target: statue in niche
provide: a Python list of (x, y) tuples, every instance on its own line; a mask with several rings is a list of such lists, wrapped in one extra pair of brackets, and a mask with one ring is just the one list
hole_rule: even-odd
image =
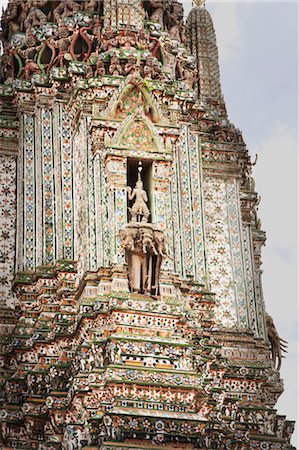
[[(125, 250), (128, 267), (129, 283), (131, 291), (135, 293), (142, 293), (156, 297), (159, 295), (159, 283), (160, 273), (163, 257), (166, 257), (166, 246), (163, 232), (156, 226), (148, 222), (150, 212), (147, 205), (148, 199), (146, 191), (143, 188), (143, 183), (141, 179), (141, 174), (142, 166), (139, 162), (138, 173), (138, 178), (134, 190), (128, 187), (129, 201), (135, 198), (135, 202), (130, 210), (130, 221), (125, 230), (121, 233), (122, 239), (122, 245)], [(139, 217), (140, 221), (136, 221)]]
[(147, 223), (150, 213), (146, 203), (148, 202), (147, 192), (143, 188), (143, 183), (141, 179), (141, 175), (142, 167), (141, 163), (139, 163), (138, 172), (138, 178), (134, 190), (129, 186), (127, 187), (128, 197), (131, 202), (135, 196), (135, 201), (131, 209), (130, 207), (129, 209), (131, 217), (131, 222), (137, 222), (138, 216), (142, 217), (141, 222)]

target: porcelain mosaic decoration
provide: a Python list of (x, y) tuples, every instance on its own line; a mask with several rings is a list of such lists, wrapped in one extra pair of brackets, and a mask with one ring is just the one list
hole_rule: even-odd
[(279, 373), (285, 343), (278, 335), (271, 317), (266, 314), (261, 283), (261, 248), (266, 239), (257, 215), (258, 200), (251, 174), (251, 161), (240, 131), (229, 121), (221, 92), (216, 39), (212, 20), (202, 1), (191, 10), (185, 25), (182, 5), (175, 0), (89, 0), (25, 1), (10, 0), (2, 18), (2, 46), (0, 84), (0, 216), (1, 393), (0, 447), (4, 449), (48, 450), (193, 449), (292, 449), (290, 442), (294, 424), (274, 408), (284, 388)]

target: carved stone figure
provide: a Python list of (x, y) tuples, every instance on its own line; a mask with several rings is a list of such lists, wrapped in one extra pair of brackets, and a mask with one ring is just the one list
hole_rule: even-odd
[(26, 18), (24, 22), (24, 26), (27, 31), (28, 28), (35, 27), (39, 27), (43, 25), (43, 24), (47, 22), (47, 16), (41, 10), (37, 8), (33, 8), (29, 13)]
[(104, 63), (100, 57), (99, 56), (97, 63), (95, 71), (95, 76), (98, 77), (105, 75), (105, 67)]
[(92, 12), (102, 13), (103, 4), (103, 0), (88, 0), (83, 2), (82, 3), (82, 9), (87, 12), (94, 13)]
[(129, 275), (129, 284), (132, 292), (140, 292), (155, 296), (159, 295), (159, 282), (162, 260), (166, 255), (165, 242), (164, 233), (154, 225), (150, 224), (134, 223), (130, 222), (122, 234), (123, 241), (122, 242), (123, 248), (125, 249)]
[[(133, 242), (134, 243), (130, 242), (130, 246), (125, 247), (129, 274), (129, 282), (132, 292), (143, 292), (145, 291), (147, 276), (147, 272), (146, 255), (143, 251), (143, 246), (138, 230), (134, 230), (134, 234), (135, 238)], [(130, 238), (132, 235), (132, 229), (129, 232)], [(126, 240), (126, 235), (125, 237), (124, 243)]]
[(152, 79), (153, 78), (154, 70), (154, 58), (151, 56), (149, 56), (146, 61), (146, 63), (144, 67), (144, 78)]
[(282, 359), (284, 357), (281, 352), (287, 352), (286, 347), (287, 349), (287, 342), (280, 338), (277, 331), (272, 318), (269, 314), (266, 314), (266, 326), (268, 338), (270, 342), (271, 348), (271, 354), (272, 360), (276, 369), (280, 370)]
[(18, 12), (18, 5), (15, 3), (9, 3), (7, 10), (3, 13), (1, 20), (1, 29), (2, 27), (1, 35), (3, 38), (7, 38), (10, 39), (13, 34), (21, 30), (20, 18)]
[(153, 67), (152, 78), (155, 79), (160, 79), (162, 76), (162, 71), (161, 66), (158, 60), (156, 59), (154, 59)]
[(188, 65), (187, 63), (183, 69), (183, 74), (184, 80), (188, 89), (193, 89), (195, 81), (196, 81), (197, 77), (197, 70), (193, 64), (189, 63)]
[[(110, 28), (108, 28), (105, 35), (106, 41), (106, 47), (108, 51), (114, 48), (118, 48), (119, 46), (119, 36), (113, 32), (114, 31)], [(103, 48), (104, 50), (104, 47)]]
[(158, 22), (160, 25), (162, 29), (163, 27), (163, 19), (165, 7), (165, 2), (160, 0), (149, 0), (150, 8), (151, 6), (152, 11), (150, 15), (149, 20), (153, 22)]
[(73, 0), (61, 0), (61, 1), (58, 6), (54, 9), (53, 13), (54, 19), (58, 22), (63, 19), (67, 17), (72, 16), (75, 12), (79, 10), (79, 4)]
[[(4, 83), (7, 78), (12, 75), (11, 59), (10, 55), (6, 53), (3, 53), (1, 58), (0, 65), (0, 79), (1, 83)], [(3, 252), (0, 253), (0, 258), (1, 262), (5, 262), (6, 257), (7, 253)]]
[(131, 217), (131, 222), (137, 222), (138, 216), (142, 217), (141, 218), (141, 222), (147, 222), (150, 215), (150, 213), (146, 203), (148, 202), (147, 192), (143, 188), (143, 183), (141, 179), (140, 172), (139, 170), (138, 175), (138, 179), (135, 186), (134, 190), (129, 186), (127, 187), (128, 195), (129, 200), (133, 200), (135, 197), (135, 201), (132, 207), (129, 209)]
[(175, 0), (173, 0), (171, 4), (171, 8), (169, 8), (167, 16), (168, 22), (168, 26), (170, 38), (181, 42), (184, 42), (183, 24), (183, 20), (184, 12), (182, 4)]
[(93, 39), (93, 45), (95, 50), (100, 48), (102, 37), (101, 30), (102, 32), (102, 27), (101, 22), (98, 16), (97, 15), (94, 21), (93, 32), (93, 36), (92, 34), (91, 39)]
[(30, 0), (28, 2), (28, 0), (26, 1), (22, 1), (19, 3), (20, 7), (19, 19), (20, 27), (20, 31), (24, 31), (24, 29), (25, 21), (32, 8), (34, 5), (34, 1)]
[(132, 50), (135, 48), (136, 44), (136, 38), (135, 33), (131, 31), (130, 27), (125, 27), (124, 31), (123, 29), (123, 33), (119, 38), (119, 45), (126, 50)]
[(67, 26), (62, 23), (60, 23), (58, 27), (58, 40), (52, 39), (49, 41), (52, 46), (58, 50), (58, 54), (54, 60), (53, 65), (57, 65), (57, 62), (61, 68), (62, 67), (64, 62), (67, 58), (68, 52), (69, 54), (70, 44), (72, 38), (67, 27)]
[(111, 60), (109, 68), (109, 73), (114, 76), (117, 76), (122, 75), (123, 71), (122, 67), (120, 63), (120, 60), (117, 54), (114, 54), (111, 59)]
[(138, 39), (136, 44), (138, 49), (143, 50), (145, 50), (147, 48), (148, 44), (148, 37), (145, 32), (144, 29), (141, 29), (138, 35)]
[(174, 79), (175, 75), (176, 57), (173, 53), (172, 45), (171, 44), (169, 40), (170, 39), (166, 39), (161, 45), (163, 53), (164, 61), (164, 70), (171, 80)]
[(135, 72), (137, 69), (136, 62), (136, 58), (132, 55), (131, 54), (128, 58), (127, 62), (124, 67), (124, 75), (128, 75)]
[(89, 79), (93, 77), (93, 70), (91, 66), (92, 65), (87, 65), (86, 68), (86, 78)]
[(42, 73), (40, 68), (35, 61), (38, 52), (41, 46), (37, 46), (37, 41), (34, 35), (30, 31), (26, 39), (26, 44), (27, 48), (23, 49), (18, 49), (18, 54), (25, 60), (23, 70), (22, 68), (21, 77), (24, 78), (28, 78), (34, 73)]

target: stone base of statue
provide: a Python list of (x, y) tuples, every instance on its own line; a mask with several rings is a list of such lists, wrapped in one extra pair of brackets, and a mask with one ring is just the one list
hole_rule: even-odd
[(159, 282), (162, 260), (166, 255), (164, 232), (156, 225), (149, 223), (130, 222), (122, 233), (122, 244), (126, 254), (126, 260), (128, 267), (129, 283), (131, 292), (136, 292), (143, 293), (154, 296), (160, 295)]

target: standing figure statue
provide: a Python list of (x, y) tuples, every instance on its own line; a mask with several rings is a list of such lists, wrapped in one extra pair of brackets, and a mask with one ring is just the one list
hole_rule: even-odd
[(71, 59), (71, 55), (69, 53), (70, 45), (72, 38), (68, 28), (63, 22), (59, 22), (58, 29), (55, 38), (59, 39), (50, 39), (50, 43), (53, 47), (57, 49), (57, 55), (52, 63), (53, 66), (59, 65), (59, 67), (63, 67), (66, 61)]
[(126, 258), (128, 266), (129, 274), (129, 282), (131, 291), (136, 293), (139, 292), (144, 293), (148, 290), (146, 288), (148, 279), (147, 260), (147, 256), (143, 249), (142, 235), (137, 231), (133, 244), (130, 248), (126, 247)]
[(184, 37), (184, 28), (183, 23), (184, 23), (183, 19), (184, 15), (183, 5), (179, 2), (177, 0), (173, 0), (167, 9), (166, 13), (167, 23), (167, 27), (169, 31), (170, 38), (176, 40), (180, 42), (184, 42), (185, 38)]
[(41, 47), (37, 45), (37, 40), (34, 34), (30, 30), (26, 37), (26, 49), (18, 49), (17, 52), (24, 60), (24, 66), (21, 72), (21, 77), (26, 79), (30, 77), (34, 73), (41, 73), (41, 69), (36, 62), (37, 55)]
[(141, 163), (139, 163), (138, 172), (138, 178), (134, 190), (129, 186), (127, 187), (128, 197), (131, 202), (135, 196), (135, 201), (132, 207), (133, 208), (129, 208), (130, 214), (131, 215), (130, 222), (137, 222), (137, 216), (142, 216), (141, 222), (145, 223), (148, 222), (149, 216), (150, 216), (150, 212), (147, 205), (148, 199), (146, 191), (143, 188), (143, 183), (141, 179), (141, 175), (140, 173), (142, 169)]
[(149, 4), (151, 9), (150, 17), (149, 18), (150, 21), (159, 23), (159, 24), (162, 30), (164, 25), (163, 17), (164, 19), (165, 6), (165, 2), (162, 1), (164, 0), (149, 0)]

